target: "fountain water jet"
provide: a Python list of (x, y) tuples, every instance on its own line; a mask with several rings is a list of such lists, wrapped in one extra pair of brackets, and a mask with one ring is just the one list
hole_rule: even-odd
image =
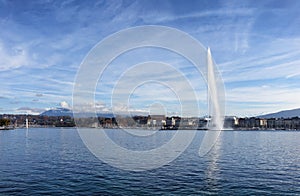
[(208, 94), (208, 98), (209, 116), (211, 116), (211, 120), (209, 126), (208, 125), (209, 130), (205, 135), (201, 144), (199, 151), (199, 156), (203, 156), (209, 152), (215, 143), (219, 136), (221, 131), (223, 128), (223, 119), (221, 115), (220, 99), (218, 93), (217, 86), (217, 78), (211, 53), (210, 48), (208, 48), (207, 53), (207, 76)]

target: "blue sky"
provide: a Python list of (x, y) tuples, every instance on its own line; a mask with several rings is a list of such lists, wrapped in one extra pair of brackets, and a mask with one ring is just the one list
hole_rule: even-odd
[[(31, 113), (36, 114), (50, 108), (59, 107), (71, 107), (74, 81), (80, 64), (88, 52), (100, 41), (111, 34), (126, 28), (142, 25), (164, 25), (184, 31), (197, 39), (206, 47), (210, 46), (214, 60), (218, 66), (224, 80), (226, 91), (226, 115), (248, 116), (300, 107), (299, 99), (300, 95), (300, 2), (296, 0), (278, 1), (142, 1), (21, 1), (12, 1), (0, 0), (0, 80), (1, 84), (0, 105), (0, 113)], [(199, 93), (199, 101), (205, 109), (205, 85), (194, 71), (192, 66), (175, 55), (145, 49), (121, 57), (117, 66), (107, 70), (97, 88), (96, 105), (99, 111), (109, 111), (112, 107), (109, 94), (113, 86), (113, 82), (117, 80), (122, 72), (135, 63), (153, 58), (170, 63), (180, 70), (195, 84), (195, 88)], [(142, 99), (138, 100), (137, 96), (133, 96), (134, 109), (143, 111), (152, 105)], [(136, 94), (149, 92), (149, 87), (145, 86), (137, 90)], [(161, 90), (161, 97), (165, 99), (167, 91)], [(156, 90), (160, 87), (151, 87)]]

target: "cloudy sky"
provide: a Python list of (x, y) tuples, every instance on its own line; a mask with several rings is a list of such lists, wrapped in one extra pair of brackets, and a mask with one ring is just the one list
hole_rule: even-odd
[[(45, 1), (12, 1), (0, 0), (0, 80), (1, 84), (0, 105), (0, 113), (39, 113), (49, 108), (60, 107), (72, 108), (72, 91), (77, 72), (81, 63), (90, 50), (99, 42), (109, 35), (123, 29), (143, 25), (162, 25), (178, 29), (187, 33), (195, 38), (206, 47), (210, 47), (214, 59), (218, 66), (225, 84), (226, 92), (226, 114), (243, 116), (259, 114), (300, 107), (300, 6), (300, 1), (295, 0), (261, 1), (157, 1), (153, 0), (127, 1), (112, 0), (108, 1)], [(99, 111), (108, 111), (114, 107), (121, 110), (128, 107), (117, 103), (111, 103), (111, 92), (117, 81), (132, 65), (151, 60), (165, 62), (172, 65), (186, 76), (194, 86), (200, 104), (205, 108), (206, 99), (205, 90), (205, 84), (199, 73), (195, 73), (193, 66), (181, 57), (165, 52), (148, 49), (142, 49), (122, 56), (110, 65), (97, 86), (96, 93), (96, 106)], [(178, 108), (174, 99), (176, 95), (161, 85), (153, 83), (142, 85), (134, 90), (129, 106), (134, 110), (143, 111), (151, 106), (151, 96), (160, 104), (170, 104), (167, 109), (175, 113)]]

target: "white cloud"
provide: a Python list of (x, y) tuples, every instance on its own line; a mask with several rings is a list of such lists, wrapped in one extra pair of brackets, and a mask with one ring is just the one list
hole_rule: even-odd
[(29, 60), (28, 55), (26, 51), (23, 47), (19, 46), (14, 48), (9, 51), (8, 50), (2, 42), (0, 40), (0, 71), (2, 71), (20, 67), (21, 66), (27, 65), (29, 64)]
[(45, 109), (37, 108), (25, 107), (21, 107), (15, 110), (19, 113), (27, 114), (38, 115), (43, 112), (47, 110)]
[[(299, 53), (300, 45), (300, 38), (288, 38), (286, 39), (277, 39), (271, 42), (263, 43), (259, 44), (258, 51), (260, 52), (252, 55), (243, 56), (239, 57), (235, 60), (219, 64), (219, 66), (222, 71), (225, 82), (251, 81), (256, 80), (262, 80), (266, 81), (270, 79), (281, 78), (286, 78), (295, 77), (299, 75), (300, 69), (300, 51)], [(250, 54), (254, 54), (252, 53), (257, 49), (252, 48)]]
[(69, 109), (71, 108), (67, 102), (66, 101), (62, 101), (61, 103), (60, 101), (60, 107), (64, 108)]
[[(32, 11), (26, 12), (26, 21), (15, 19), (24, 16), (22, 11), (11, 10), (13, 15), (0, 19), (0, 26), (2, 30), (0, 36), (0, 82), (5, 84), (0, 95), (12, 99), (17, 97), (28, 102), (36, 98), (40, 94), (38, 102), (47, 106), (54, 105), (60, 100), (70, 101), (72, 94), (72, 88), (76, 70), (81, 61), (92, 46), (109, 34), (124, 28), (144, 24), (157, 24), (168, 25), (186, 31), (211, 48), (215, 59), (220, 63), (219, 67), (227, 84), (227, 94), (231, 111), (238, 112), (245, 109), (246, 104), (256, 109), (247, 108), (245, 111), (250, 114), (259, 111), (269, 111), (287, 107), (298, 106), (296, 99), (299, 95), (295, 82), (300, 76), (300, 39), (297, 32), (298, 16), (294, 17), (296, 22), (286, 24), (284, 29), (280, 32), (273, 32), (260, 25), (261, 20), (260, 15), (270, 11), (283, 18), (290, 13), (289, 9), (283, 8), (272, 10), (259, 3), (252, 4), (247, 2), (234, 3), (230, 2), (224, 2), (218, 3), (207, 9), (179, 13), (175, 4), (167, 2), (162, 6), (157, 7), (151, 3), (145, 4), (137, 2), (125, 4), (120, 1), (106, 2), (88, 2), (83, 6), (71, 1), (63, 1), (40, 6), (47, 7), (48, 11), (46, 15), (38, 16), (35, 11), (37, 3), (28, 4)], [(110, 91), (120, 75), (126, 71), (126, 67), (112, 67), (112, 72), (108, 72), (99, 91), (95, 92), (97, 98), (106, 102), (93, 105), (87, 104), (83, 109), (88, 110), (95, 108), (100, 111), (109, 111)], [(168, 92), (163, 89), (140, 89), (136, 94), (141, 100), (149, 102), (153, 97), (165, 101), (173, 101), (174, 97), (168, 96)], [(199, 74), (193, 73), (192, 69), (185, 70), (192, 85), (196, 90), (199, 101), (206, 102), (205, 84), (201, 78), (199, 83)], [(155, 74), (180, 87), (180, 83), (175, 76), (163, 71)], [(181, 91), (187, 102), (192, 96), (191, 91)], [(146, 76), (137, 74), (132, 76), (132, 82)], [(180, 69), (186, 65), (180, 60), (175, 67)], [(285, 21), (278, 21), (277, 29), (281, 27), (280, 23)], [(131, 61), (120, 61), (128, 65)], [(118, 93), (126, 93), (126, 85), (124, 85), (125, 90)], [(70, 107), (66, 101), (63, 107)], [(143, 61), (144, 54), (138, 55)], [(144, 108), (132, 108), (136, 110), (144, 110)], [(176, 58), (167, 56), (171, 61)], [(280, 82), (274, 81), (280, 77)], [(268, 97), (273, 97), (269, 102)], [(294, 12), (297, 6), (293, 6)], [(269, 86), (260, 87), (266, 84)], [(158, 96), (154, 97), (155, 92)]]
[(243, 87), (235, 88), (227, 90), (226, 94), (227, 106), (228, 104), (227, 110), (228, 114), (233, 114), (245, 116), (246, 115), (256, 115), (264, 113), (268, 113), (282, 110), (296, 108), (300, 108), (299, 98), (300, 96), (300, 88), (292, 88), (288, 86), (279, 86), (274, 85), (268, 86), (265, 86), (258, 87)]
[(188, 20), (194, 19), (205, 18), (217, 16), (228, 17), (239, 16), (239, 17), (251, 15), (254, 11), (254, 9), (246, 8), (239, 8), (231, 9), (227, 10), (223, 8), (220, 9), (210, 10), (196, 12), (179, 15), (167, 14), (161, 13), (158, 18), (158, 15), (150, 15), (144, 18), (146, 22), (149, 21), (156, 23), (162, 23), (180, 20), (183, 19), (190, 19)]

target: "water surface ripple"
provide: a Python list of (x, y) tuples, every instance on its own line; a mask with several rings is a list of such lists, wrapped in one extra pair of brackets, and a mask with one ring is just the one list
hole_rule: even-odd
[[(213, 194), (223, 195), (227, 194), (234, 195), (300, 195), (300, 132), (294, 131), (226, 131), (222, 133), (216, 144), (209, 154), (202, 158), (198, 156), (198, 149), (205, 132), (199, 131), (190, 147), (179, 157), (171, 163), (155, 170), (140, 172), (123, 171), (112, 167), (102, 162), (92, 155), (81, 141), (76, 129), (70, 128), (36, 128), (30, 130), (26, 139), (26, 130), (22, 129), (6, 131), (0, 131), (0, 195), (25, 195), (55, 194), (72, 195), (76, 194), (87, 195), (99, 194), (104, 195), (179, 195), (194, 194), (198, 195)], [(115, 141), (126, 146), (132, 144), (131, 148), (140, 148), (142, 143), (131, 141), (137, 138), (118, 137), (117, 130), (106, 130), (112, 139), (120, 140)], [(161, 145), (171, 138), (172, 133), (158, 132), (152, 141), (157, 143), (145, 143), (141, 148), (150, 149), (157, 144)]]

